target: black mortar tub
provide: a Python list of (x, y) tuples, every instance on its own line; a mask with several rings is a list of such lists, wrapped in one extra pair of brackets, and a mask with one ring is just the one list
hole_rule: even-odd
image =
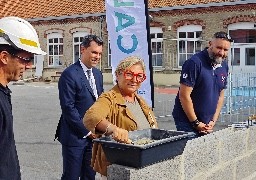
[[(194, 136), (194, 133), (190, 132), (176, 131), (171, 130), (155, 129), (142, 129), (144, 130), (129, 131), (129, 138), (132, 140), (133, 144), (129, 144), (119, 143), (112, 139), (111, 136), (102, 137), (94, 140), (93, 141), (101, 144), (104, 152), (108, 161), (112, 164), (117, 164), (131, 167), (140, 168), (144, 167), (151, 164), (175, 157), (176, 156), (182, 154), (187, 142), (190, 138)], [(145, 139), (145, 143), (141, 143)], [(137, 144), (136, 142), (141, 142)]]

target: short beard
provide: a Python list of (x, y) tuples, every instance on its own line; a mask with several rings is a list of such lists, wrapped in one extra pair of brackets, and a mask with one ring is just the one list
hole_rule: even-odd
[(224, 58), (218, 56), (217, 57), (215, 53), (211, 52), (209, 54), (210, 59), (211, 59), (213, 64), (221, 64), (224, 60)]

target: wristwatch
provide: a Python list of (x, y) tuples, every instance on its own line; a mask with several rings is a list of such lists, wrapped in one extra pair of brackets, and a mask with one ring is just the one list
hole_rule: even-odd
[(195, 128), (199, 126), (200, 122), (197, 118), (196, 120), (192, 121), (193, 122), (190, 122), (193, 128)]

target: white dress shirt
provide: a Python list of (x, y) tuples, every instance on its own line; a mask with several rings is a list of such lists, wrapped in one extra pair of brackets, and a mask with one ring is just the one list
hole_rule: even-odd
[[(91, 68), (91, 77), (90, 77), (93, 83), (92, 82), (93, 86), (92, 89), (93, 89), (95, 97), (96, 97), (96, 100), (98, 98), (97, 89), (96, 88), (95, 79)], [(82, 63), (80, 59), (79, 60), (79, 61), (86, 77), (87, 77), (88, 80), (89, 78), (87, 73), (87, 69), (88, 70), (90, 69), (88, 68)], [(87, 135), (82, 138), (84, 138), (88, 137), (92, 132), (90, 131)]]

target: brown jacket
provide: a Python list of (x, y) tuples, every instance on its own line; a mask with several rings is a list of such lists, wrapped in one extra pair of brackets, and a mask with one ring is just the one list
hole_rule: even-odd
[[(121, 94), (117, 85), (107, 92), (102, 94), (86, 113), (83, 119), (84, 124), (87, 129), (96, 134), (95, 129), (96, 126), (101, 120), (106, 119), (115, 125), (121, 128), (125, 129), (129, 131), (137, 130), (137, 124), (131, 112), (126, 108), (125, 101)], [(100, 144), (94, 143), (93, 147), (92, 158), (92, 165), (95, 171), (107, 177), (107, 167), (110, 163), (107, 160)], [(149, 123), (151, 128), (156, 128), (157, 126), (156, 120), (152, 110), (141, 97), (136, 94), (135, 95)]]

